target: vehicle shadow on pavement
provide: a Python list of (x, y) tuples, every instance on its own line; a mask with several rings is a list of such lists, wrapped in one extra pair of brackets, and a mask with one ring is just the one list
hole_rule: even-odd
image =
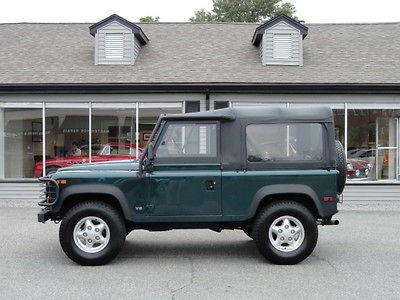
[(265, 261), (261, 256), (257, 250), (254, 241), (247, 239), (244, 236), (243, 240), (233, 240), (229, 241), (225, 240), (211, 239), (207, 241), (203, 239), (198, 241), (184, 241), (181, 239), (176, 239), (172, 241), (155, 239), (150, 241), (148, 239), (144, 240), (131, 238), (126, 240), (124, 247), (119, 256), (118, 260), (125, 259), (144, 259), (148, 258), (150, 259), (160, 257), (173, 259), (183, 257), (189, 257), (193, 256), (199, 259), (216, 259), (214, 258), (231, 260), (233, 258), (245, 261)]

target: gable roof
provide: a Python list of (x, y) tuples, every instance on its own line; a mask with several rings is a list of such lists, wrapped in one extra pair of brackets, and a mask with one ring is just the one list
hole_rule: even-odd
[(149, 40), (140, 27), (133, 23), (115, 14), (112, 15), (90, 26), (89, 27), (89, 31), (92, 36), (96, 36), (97, 30), (101, 28), (114, 21), (115, 21), (123, 25), (132, 30), (132, 32), (136, 37), (142, 45), (146, 45)]
[(263, 32), (264, 34), (265, 30), (281, 22), (282, 21), (299, 30), (301, 35), (303, 36), (303, 39), (307, 36), (308, 32), (308, 27), (307, 27), (301, 23), (283, 14), (269, 20), (263, 24), (256, 28), (255, 32), (254, 33), (252, 41), (255, 46), (258, 46), (262, 38)]
[(344, 84), (400, 84), (400, 61), (399, 57), (400, 41), (400, 23), (356, 24), (308, 24), (309, 34), (304, 41), (304, 65), (300, 67), (292, 66), (262, 66), (259, 54), (259, 49), (252, 44), (251, 39), (255, 29), (261, 24), (231, 23), (144, 23), (140, 24), (151, 40), (142, 48), (134, 65), (94, 65), (94, 39), (88, 32), (89, 24), (32, 24), (0, 24), (0, 85), (37, 85), (74, 84), (78, 85), (99, 84), (119, 85), (134, 84), (166, 84), (199, 85), (222, 84), (239, 86), (245, 84), (258, 86), (262, 85), (315, 84), (331, 85)]

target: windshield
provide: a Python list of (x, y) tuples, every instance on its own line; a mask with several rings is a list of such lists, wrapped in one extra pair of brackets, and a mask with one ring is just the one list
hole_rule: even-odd
[[(92, 151), (92, 155), (99, 154), (101, 152), (102, 148), (102, 146), (98, 144), (93, 144), (91, 147)], [(82, 145), (82, 146), (78, 148), (81, 150), (81, 155), (84, 156), (89, 156), (89, 146), (87, 145)]]

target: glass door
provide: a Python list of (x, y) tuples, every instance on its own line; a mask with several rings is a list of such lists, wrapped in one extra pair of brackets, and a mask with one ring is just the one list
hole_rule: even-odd
[(376, 179), (390, 179), (394, 180), (398, 178), (398, 129), (399, 123), (398, 118), (378, 118), (376, 122), (376, 138), (375, 173)]

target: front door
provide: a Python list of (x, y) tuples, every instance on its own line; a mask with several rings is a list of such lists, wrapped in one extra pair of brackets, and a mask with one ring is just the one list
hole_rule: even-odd
[(174, 216), (195, 215), (204, 216), (221, 214), (221, 172), (218, 140), (219, 124), (215, 122), (201, 122), (193, 123), (173, 121), (166, 123), (155, 146), (154, 170), (150, 173), (148, 202), (147, 208), (151, 215), (166, 216)]

